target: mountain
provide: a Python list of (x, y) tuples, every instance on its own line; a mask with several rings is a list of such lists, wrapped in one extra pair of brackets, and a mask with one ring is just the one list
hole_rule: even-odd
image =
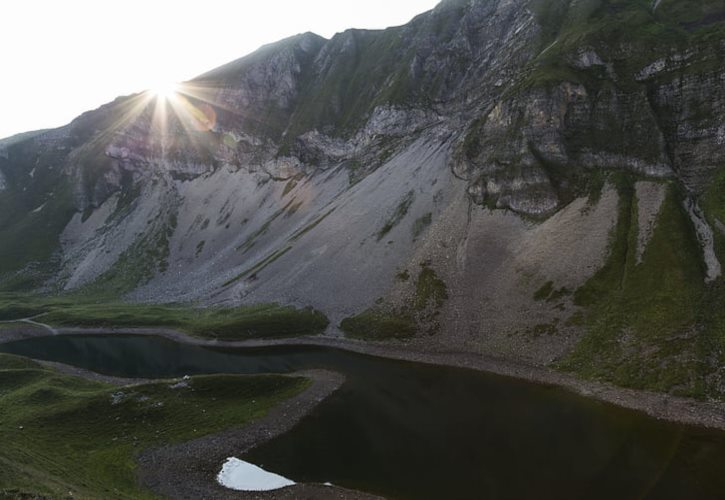
[(349, 336), (375, 340), (397, 337), (418, 348), (483, 353), (547, 365), (617, 384), (716, 398), (724, 393), (725, 295), (721, 266), (725, 245), (725, 0), (447, 0), (403, 26), (377, 31), (350, 29), (327, 40), (309, 32), (280, 41), (183, 84), (178, 97), (167, 102), (148, 93), (122, 97), (60, 128), (0, 142), (0, 284), (5, 291), (104, 293), (139, 302), (192, 302), (205, 305), (277, 303), (315, 307)]

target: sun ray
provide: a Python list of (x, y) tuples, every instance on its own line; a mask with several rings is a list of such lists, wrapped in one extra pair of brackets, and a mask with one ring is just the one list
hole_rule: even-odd
[(172, 82), (158, 82), (148, 90), (160, 100), (173, 100), (179, 92), (179, 84)]

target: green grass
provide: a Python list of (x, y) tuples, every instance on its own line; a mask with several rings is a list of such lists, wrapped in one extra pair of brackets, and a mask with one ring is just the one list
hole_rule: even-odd
[(309, 224), (292, 235), (289, 241), (294, 242), (298, 240), (306, 234), (310, 232), (320, 224), (330, 215), (335, 211), (336, 207), (333, 207)]
[[(58, 180), (54, 187), (46, 187), (40, 182), (38, 186), (24, 187), (27, 191), (15, 191), (0, 193), (0, 210), (4, 215), (0, 217), (0, 286), (6, 289), (24, 290), (32, 288), (42, 283), (56, 267), (53, 257), (60, 245), (59, 238), (63, 230), (75, 213), (70, 186), (63, 180)], [(13, 274), (22, 269), (23, 273)], [(38, 173), (39, 178), (46, 173)], [(34, 211), (43, 205), (42, 210)]]
[(197, 244), (195, 252), (195, 257), (199, 257), (199, 255), (203, 252), (206, 242), (205, 240), (202, 240)]
[(718, 20), (725, 11), (725, 5), (719, 0), (664, 0), (653, 13), (651, 0), (584, 0), (574, 3), (535, 0), (533, 10), (543, 27), (540, 42), (540, 49), (550, 48), (534, 60), (531, 71), (522, 86), (543, 86), (556, 85), (563, 80), (573, 81), (596, 87), (599, 82), (607, 80), (607, 75), (598, 67), (579, 70), (566, 64), (581, 47), (591, 47), (608, 59), (617, 75), (616, 84), (619, 88), (635, 89), (638, 85), (634, 78), (641, 69), (659, 57), (666, 57), (674, 51), (684, 52), (695, 48), (698, 60), (663, 77), (679, 79), (681, 71), (692, 73), (717, 69), (720, 62), (716, 55), (725, 30), (722, 21)]
[[(154, 220), (150, 230), (138, 237), (119, 257), (112, 267), (92, 282), (85, 285), (81, 288), (81, 292), (90, 295), (114, 296), (119, 297), (150, 281), (158, 273), (162, 273), (168, 270), (168, 260), (170, 253), (170, 242), (177, 225), (176, 208), (171, 207)], [(197, 248), (197, 252), (204, 250), (202, 246)]]
[(653, 235), (645, 250), (642, 264), (636, 264), (637, 218), (637, 205), (631, 181), (623, 180), (620, 184), (619, 220), (612, 234), (609, 257), (602, 268), (574, 295), (575, 304), (586, 308), (583, 320), (587, 333), (571, 354), (557, 364), (561, 368), (589, 378), (606, 380), (623, 386), (662, 391), (701, 397), (705, 390), (703, 372), (703, 354), (697, 332), (698, 314), (705, 292), (701, 253), (693, 227), (681, 203), (681, 196), (674, 186), (670, 185), (666, 199), (661, 209)]
[[(441, 309), (448, 297), (447, 286), (427, 264), (423, 264), (414, 285), (414, 292), (411, 298), (402, 306), (392, 307), (383, 303), (383, 299), (379, 299), (376, 305), (354, 316), (345, 319), (341, 322), (340, 327), (348, 337), (359, 338), (369, 340), (381, 340), (412, 337), (417, 334), (433, 334), (438, 332), (440, 326), (437, 319)], [(411, 277), (407, 269), (396, 274), (396, 279), (402, 283), (408, 282)]]
[(292, 198), (285, 206), (278, 210), (259, 228), (250, 235), (241, 245), (236, 248), (236, 250), (246, 253), (256, 244), (259, 238), (267, 234), (271, 225), (290, 208), (294, 201)]
[(282, 196), (283, 198), (287, 196), (291, 191), (295, 189), (297, 185), (297, 181), (296, 179), (292, 179), (286, 183), (285, 187), (283, 191)]
[(711, 222), (718, 220), (725, 225), (725, 166), (721, 166), (719, 170), (709, 184), (701, 200), (701, 206)]
[(379, 241), (385, 237), (407, 214), (409, 209), (413, 202), (415, 197), (415, 192), (411, 191), (404, 196), (396, 207), (394, 211), (385, 223), (377, 233), (377, 241)]
[(231, 428), (239, 428), (265, 415), (271, 407), (305, 389), (309, 380), (272, 375), (256, 376), (219, 375), (192, 377), (186, 387), (172, 389), (169, 381), (121, 388), (60, 374), (24, 358), (0, 354), (0, 497), (13, 491), (59, 498), (65, 497), (96, 499), (155, 498), (153, 494), (136, 483), (135, 455), (147, 448), (186, 441)]
[(283, 256), (293, 248), (289, 246), (287, 247), (276, 251), (260, 261), (253, 266), (227, 281), (223, 286), (226, 287), (244, 278), (255, 276), (257, 272), (259, 272)]
[(415, 100), (415, 88), (409, 77), (408, 63), (413, 57), (401, 35), (402, 28), (392, 28), (381, 32), (355, 30), (340, 34), (332, 39), (329, 47), (338, 59), (323, 75), (310, 75), (302, 80), (299, 104), (290, 120), (287, 137), (290, 141), (307, 131), (331, 126), (343, 134), (353, 133), (368, 117), (370, 112), (377, 106), (387, 103), (399, 104)]
[(533, 296), (534, 300), (538, 301), (542, 301), (547, 299), (552, 294), (554, 289), (554, 285), (552, 281), (549, 281), (536, 291)]
[(70, 296), (28, 296), (0, 295), (0, 320), (10, 320), (42, 314), (38, 321), (57, 326), (96, 327), (166, 327), (185, 331), (198, 336), (230, 340), (240, 340), (263, 337), (285, 337), (320, 334), (328, 325), (328, 319), (321, 313), (311, 308), (302, 309), (274, 304), (268, 304), (230, 308), (196, 308), (185, 305), (168, 305), (134, 304), (121, 302), (91, 301), (89, 297)]
[(413, 306), (415, 310), (422, 311), (430, 306), (438, 310), (444, 303), (448, 298), (447, 288), (445, 283), (438, 277), (433, 269), (425, 265), (420, 271), (416, 285), (416, 292)]
[(349, 337), (367, 340), (384, 340), (398, 338), (406, 338), (414, 336), (416, 329), (416, 325), (414, 319), (409, 315), (405, 313), (401, 313), (387, 312), (377, 308), (371, 308), (355, 316), (345, 319), (341, 322), (340, 327), (346, 334)]
[(414, 222), (412, 230), (413, 239), (417, 239), (432, 223), (432, 214), (430, 212), (419, 218)]
[(571, 295), (572, 292), (566, 287), (555, 289), (553, 281), (549, 281), (536, 291), (533, 296), (534, 300), (539, 301), (553, 302), (566, 296)]
[(558, 334), (558, 328), (559, 320), (555, 320), (550, 323), (543, 323), (535, 325), (533, 328), (529, 329), (527, 333), (536, 338), (543, 336), (554, 336)]

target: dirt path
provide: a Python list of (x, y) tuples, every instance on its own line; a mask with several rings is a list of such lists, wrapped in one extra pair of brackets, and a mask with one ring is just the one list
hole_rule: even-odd
[[(20, 324), (24, 324), (29, 325), (29, 328), (37, 327), (45, 330), (52, 335), (57, 335), (58, 331), (53, 327), (47, 324), (35, 321), (35, 319), (43, 315), (40, 315), (12, 320), (4, 320), (0, 321), (0, 326), (5, 325), (5, 329), (12, 330), (8, 328), (8, 325)], [(2, 332), (0, 332), (0, 341), (2, 341)], [(17, 333), (22, 335), (22, 332)]]

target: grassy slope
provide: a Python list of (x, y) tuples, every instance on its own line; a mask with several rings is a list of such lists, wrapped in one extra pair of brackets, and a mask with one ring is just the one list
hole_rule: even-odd
[[(185, 388), (171, 389), (169, 381), (122, 388), (59, 374), (24, 358), (2, 354), (0, 358), (0, 490), (11, 496), (12, 489), (63, 498), (71, 492), (74, 498), (151, 498), (152, 494), (136, 484), (134, 456), (143, 449), (168, 443), (181, 442), (230, 428), (242, 426), (265, 415), (272, 406), (302, 391), (309, 383), (306, 379), (277, 376), (236, 376), (222, 375), (193, 377)], [(114, 405), (112, 394), (122, 394), (120, 401)]]
[[(19, 144), (15, 149), (20, 150), (17, 154), (18, 158), (12, 168), (5, 166), (4, 170), (10, 178), (11, 188), (0, 193), (0, 277), (3, 288), (10, 289), (31, 288), (40, 284), (53, 269), (52, 256), (59, 247), (59, 235), (71, 218), (75, 211), (70, 187), (66, 179), (59, 176), (59, 166), (55, 163), (62, 160), (49, 153), (35, 155), (25, 151)], [(30, 269), (26, 269), (22, 276), (13, 276), (13, 272), (30, 264), (34, 264)], [(34, 170), (34, 182), (27, 174)]]
[(324, 314), (310, 308), (299, 309), (289, 306), (270, 304), (232, 308), (212, 308), (200, 309), (189, 306), (134, 304), (111, 300), (92, 301), (89, 296), (21, 296), (0, 294), (0, 320), (11, 320), (43, 314), (36, 320), (56, 326), (111, 327), (166, 327), (179, 329), (201, 336), (232, 340), (240, 340), (257, 337), (277, 337), (321, 334), (329, 324)]
[(703, 359), (698, 324), (698, 312), (708, 291), (704, 283), (701, 253), (694, 231), (681, 203), (680, 195), (674, 186), (670, 186), (653, 234), (644, 253), (642, 263), (636, 264), (637, 218), (637, 201), (633, 191), (632, 179), (619, 178), (620, 200), (619, 221), (611, 237), (610, 255), (604, 266), (575, 294), (575, 303), (585, 308), (585, 325), (587, 333), (570, 355), (559, 363), (559, 367), (586, 377), (607, 380), (623, 386), (666, 391), (695, 396), (704, 396)]
[[(555, 84), (564, 80), (592, 83), (604, 76), (595, 69), (588, 71), (577, 71), (565, 62), (582, 47), (591, 47), (611, 58), (617, 74), (626, 78), (618, 80), (618, 86), (634, 85), (633, 77), (647, 64), (652, 62), (656, 53), (667, 55), (671, 49), (685, 50), (694, 46), (709, 46), (716, 47), (725, 30), (723, 23), (715, 21), (725, 10), (722, 0), (662, 0), (656, 11), (652, 10), (652, 0), (584, 0), (577, 2), (553, 2), (546, 0), (533, 0), (533, 10), (543, 28), (540, 44), (542, 52), (534, 62), (534, 70), (526, 81), (527, 85)], [(700, 71), (704, 69), (702, 65), (695, 65), (691, 71)], [(717, 69), (717, 60), (709, 66)]]
[[(436, 333), (439, 327), (437, 319), (440, 310), (448, 298), (447, 286), (428, 265), (423, 264), (415, 282), (414, 292), (408, 303), (401, 307), (392, 307), (385, 305), (377, 305), (342, 321), (340, 327), (348, 337), (370, 340), (384, 340), (394, 338), (406, 338), (423, 333)], [(398, 275), (398, 279), (406, 281), (410, 278), (407, 270)]]
[[(708, 356), (711, 372), (707, 377), (708, 395), (714, 395), (718, 396), (725, 391), (725, 276), (716, 281), (710, 288), (708, 293), (703, 302), (699, 316), (703, 327), (702, 350), (704, 354)], [(725, 263), (725, 200), (725, 170), (721, 170), (710, 184), (700, 201), (700, 205), (713, 231), (715, 246), (715, 250), (721, 264)]]

